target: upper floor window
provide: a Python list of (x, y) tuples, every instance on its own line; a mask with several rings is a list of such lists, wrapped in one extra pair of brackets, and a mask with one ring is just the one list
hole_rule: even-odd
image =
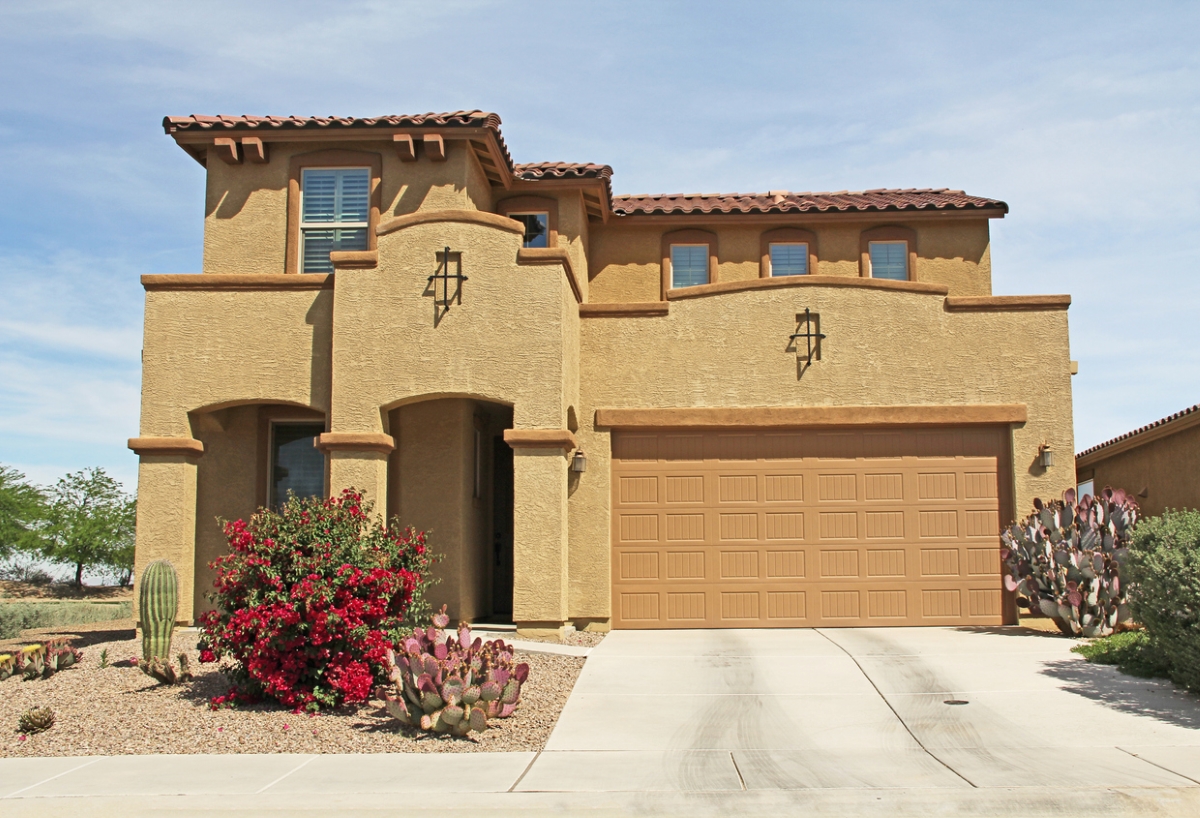
[(870, 269), (870, 277), (879, 279), (900, 280), (907, 281), (909, 277), (908, 264), (908, 245), (906, 241), (874, 241), (869, 243)]
[(536, 212), (522, 213), (509, 212), (508, 216), (524, 225), (523, 248), (544, 248), (549, 246), (550, 220), (548, 212)]
[(805, 275), (809, 274), (808, 263), (809, 251), (807, 243), (771, 243), (769, 247), (770, 273), (771, 277), (784, 276)]
[(368, 234), (371, 206), (371, 168), (303, 168), (301, 183), (300, 256), (302, 273), (328, 273), (334, 271), (328, 254), (333, 251), (368, 250)]
[(709, 283), (708, 245), (674, 244), (671, 248), (671, 287), (675, 288), (695, 286)]
[(301, 498), (324, 496), (325, 458), (323, 452), (315, 447), (315, 441), (324, 431), (324, 423), (286, 422), (271, 423), (269, 505), (276, 508), (285, 502), (289, 493)]

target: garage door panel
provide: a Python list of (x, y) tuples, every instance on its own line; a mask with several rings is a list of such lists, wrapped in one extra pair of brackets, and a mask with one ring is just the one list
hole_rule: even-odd
[(750, 627), (994, 624), (1003, 622), (1005, 598), (1001, 590), (998, 533), (1003, 432), (990, 430), (809, 431), (683, 431), (613, 435), (613, 625), (619, 628)]

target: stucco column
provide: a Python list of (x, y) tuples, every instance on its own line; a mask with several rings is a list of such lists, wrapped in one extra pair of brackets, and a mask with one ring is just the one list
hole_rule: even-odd
[(393, 436), (379, 433), (364, 433), (330, 432), (321, 435), (316, 445), (329, 455), (329, 490), (331, 495), (337, 495), (344, 489), (352, 487), (362, 492), (364, 498), (374, 504), (375, 514), (386, 516), (388, 457), (395, 447)]
[(568, 619), (568, 496), (566, 451), (575, 447), (574, 437), (567, 430), (506, 430), (505, 439), (514, 449), (514, 501), (513, 532), (514, 552), (513, 617), (520, 635), (559, 635)]
[(195, 550), (197, 479), (197, 460), (203, 453), (203, 443), (190, 438), (133, 438), (128, 445), (140, 456), (137, 505), (136, 529), (134, 615), (141, 616), (136, 608), (137, 590), (145, 566), (156, 560), (165, 559), (170, 561), (178, 574), (178, 623), (192, 625), (195, 617)]

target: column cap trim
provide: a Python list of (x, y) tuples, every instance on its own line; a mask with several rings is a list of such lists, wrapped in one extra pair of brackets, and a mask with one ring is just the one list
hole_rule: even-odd
[(574, 434), (567, 429), (551, 430), (531, 430), (505, 429), (504, 434), (504, 439), (513, 449), (522, 448), (550, 448), (573, 449), (578, 448)]
[(204, 445), (201, 441), (191, 438), (165, 437), (139, 437), (128, 439), (128, 448), (139, 456), (150, 455), (172, 456), (179, 455), (198, 457), (204, 454)]
[(325, 452), (339, 451), (391, 453), (396, 447), (394, 438), (390, 435), (379, 433), (326, 432), (320, 435), (314, 445), (319, 449)]

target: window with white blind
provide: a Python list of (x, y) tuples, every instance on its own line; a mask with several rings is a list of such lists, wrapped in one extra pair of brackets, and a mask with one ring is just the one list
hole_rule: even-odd
[(770, 273), (771, 277), (801, 275), (808, 275), (808, 245), (804, 243), (773, 243), (769, 245)]
[(870, 268), (870, 276), (873, 278), (905, 281), (909, 279), (908, 266), (908, 244), (904, 241), (890, 241), (886, 242), (869, 242)]
[(328, 273), (334, 271), (328, 255), (332, 251), (368, 250), (368, 222), (370, 214), (370, 195), (371, 173), (370, 168), (304, 168), (301, 179), (300, 270), (305, 273)]
[(671, 287), (675, 288), (695, 286), (709, 283), (709, 264), (708, 260), (709, 248), (707, 244), (694, 245), (690, 244), (676, 244), (671, 246)]

